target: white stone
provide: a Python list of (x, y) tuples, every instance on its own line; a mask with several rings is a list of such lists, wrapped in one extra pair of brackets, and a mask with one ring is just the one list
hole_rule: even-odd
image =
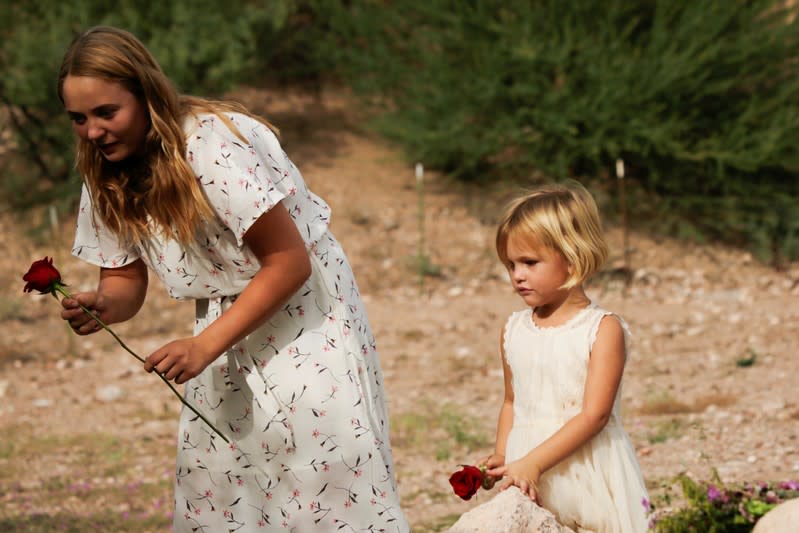
[(705, 328), (701, 326), (695, 326), (690, 328), (689, 328), (685, 331), (685, 335), (688, 336), (696, 336), (704, 332)]
[(111, 402), (117, 400), (123, 396), (124, 392), (119, 386), (113, 385), (106, 385), (108, 386), (98, 387), (96, 391), (96, 397), (100, 400), (104, 402)]
[(756, 524), (752, 533), (799, 533), (799, 498), (795, 498), (786, 501), (780, 504), (764, 515)]
[(52, 404), (52, 400), (45, 398), (41, 398), (33, 400), (32, 405), (35, 407), (39, 408), (43, 408), (50, 407)]
[(572, 529), (558, 523), (552, 514), (539, 506), (523, 494), (514, 486), (497, 494), (493, 498), (463, 514), (453, 526), (446, 531), (450, 533), (484, 533), (488, 532), (505, 533), (574, 533)]
[(456, 349), (455, 353), (456, 357), (460, 359), (465, 358), (471, 355), (472, 351), (470, 347), (465, 346), (461, 346)]
[(454, 286), (448, 290), (448, 296), (453, 298), (459, 296), (464, 293), (463, 292), (463, 288), (459, 286)]

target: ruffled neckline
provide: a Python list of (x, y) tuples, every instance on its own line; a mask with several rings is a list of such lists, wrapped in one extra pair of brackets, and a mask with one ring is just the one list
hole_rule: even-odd
[(568, 329), (576, 325), (587, 315), (589, 311), (596, 308), (597, 306), (593, 301), (589, 301), (589, 304), (585, 307), (581, 309), (570, 318), (562, 324), (550, 326), (540, 326), (535, 323), (533, 316), (534, 308), (529, 308), (525, 313), (524, 322), (532, 331), (539, 332), (555, 332)]

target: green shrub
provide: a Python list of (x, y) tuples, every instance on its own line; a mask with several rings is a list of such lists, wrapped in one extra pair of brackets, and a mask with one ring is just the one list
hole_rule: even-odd
[(763, 255), (799, 257), (799, 74), (796, 69), (799, 48), (799, 24), (782, 0), (728, 1), (620, 0), (596, 1), (459, 0), (371, 0), (333, 9), (324, 17), (337, 41), (326, 46), (335, 56), (340, 71), (381, 114), (379, 128), (406, 147), (409, 157), (467, 180), (536, 175), (606, 180), (599, 185), (611, 189), (612, 168), (617, 158), (626, 161), (628, 183), (646, 197), (646, 216), (663, 230), (749, 245)]
[[(684, 475), (679, 475), (676, 480), (681, 487), (685, 504), (674, 510), (658, 509), (648, 502), (643, 502), (651, 513), (650, 530), (659, 533), (739, 533), (750, 532), (758, 520), (770, 510), (785, 500), (799, 497), (799, 481), (789, 481), (778, 483), (766, 483), (731, 485), (723, 485), (716, 474), (714, 481), (710, 483), (699, 483)], [(664, 507), (671, 505), (671, 495), (667, 492), (661, 498)]]

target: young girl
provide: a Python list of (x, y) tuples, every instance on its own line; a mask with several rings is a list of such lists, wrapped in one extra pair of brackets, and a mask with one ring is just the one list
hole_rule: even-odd
[(542, 187), (510, 204), (497, 230), (496, 246), (499, 257), (507, 267), (513, 287), (529, 308), (512, 314), (501, 333), (500, 344), (506, 394), (499, 415), (495, 452), (480, 462), (489, 468), (488, 475), (502, 476), (501, 490), (514, 486), (553, 513), (561, 523), (579, 532), (612, 533), (635, 533), (647, 531), (646, 512), (641, 502), (647, 495), (633, 446), (622, 426), (619, 405), (621, 379), (627, 355), (628, 333), (625, 321), (588, 299), (582, 284), (602, 266), (608, 251), (602, 235), (597, 208), (590, 194), (577, 183)]
[(195, 335), (166, 344), (148, 356), (145, 368), (185, 386), (186, 397), (231, 440), (229, 446), (188, 409), (181, 414), (177, 452), (174, 527), (175, 532), (266, 531), (409, 531), (400, 508), (393, 469), (383, 380), (372, 334), (347, 258), (328, 228), (331, 209), (307, 188), (298, 169), (287, 158), (270, 126), (238, 105), (178, 95), (148, 50), (130, 32), (99, 26), (80, 35), (67, 50), (58, 78), (58, 92), (78, 138), (77, 165), (84, 179), (73, 254), (101, 268), (98, 288), (64, 300), (62, 315), (80, 335), (95, 332), (99, 326), (79, 309), (77, 301), (90, 308), (108, 324), (130, 319), (142, 307), (150, 269), (159, 277), (174, 298), (196, 300)]

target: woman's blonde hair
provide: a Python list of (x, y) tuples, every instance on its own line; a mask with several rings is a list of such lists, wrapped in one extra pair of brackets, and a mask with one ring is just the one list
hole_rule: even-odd
[(589, 192), (579, 182), (569, 181), (561, 184), (552, 184), (539, 187), (514, 200), (507, 207), (496, 232), (496, 250), (504, 265), (508, 263), (507, 246), (510, 237), (521, 239), (536, 246), (542, 246), (562, 254), (571, 267), (571, 274), (562, 288), (570, 288), (582, 283), (601, 268), (608, 256), (608, 248), (602, 233), (597, 205)]
[(243, 142), (248, 143), (223, 112), (237, 112), (252, 116), (273, 129), (268, 122), (250, 113), (239, 103), (210, 100), (179, 94), (156, 60), (139, 39), (127, 31), (107, 26), (96, 26), (76, 37), (65, 53), (58, 76), (57, 88), (59, 97), (64, 104), (63, 85), (67, 76), (86, 76), (120, 84), (139, 99), (146, 111), (150, 126), (145, 140), (144, 161), (138, 167), (127, 162), (117, 163), (107, 161), (93, 143), (82, 139), (78, 140), (76, 164), (91, 194), (95, 211), (105, 225), (126, 244), (142, 244), (157, 231), (184, 244), (191, 244), (202, 221), (213, 217), (213, 212), (186, 158), (186, 139), (182, 124), (186, 115), (206, 112), (215, 113)]

